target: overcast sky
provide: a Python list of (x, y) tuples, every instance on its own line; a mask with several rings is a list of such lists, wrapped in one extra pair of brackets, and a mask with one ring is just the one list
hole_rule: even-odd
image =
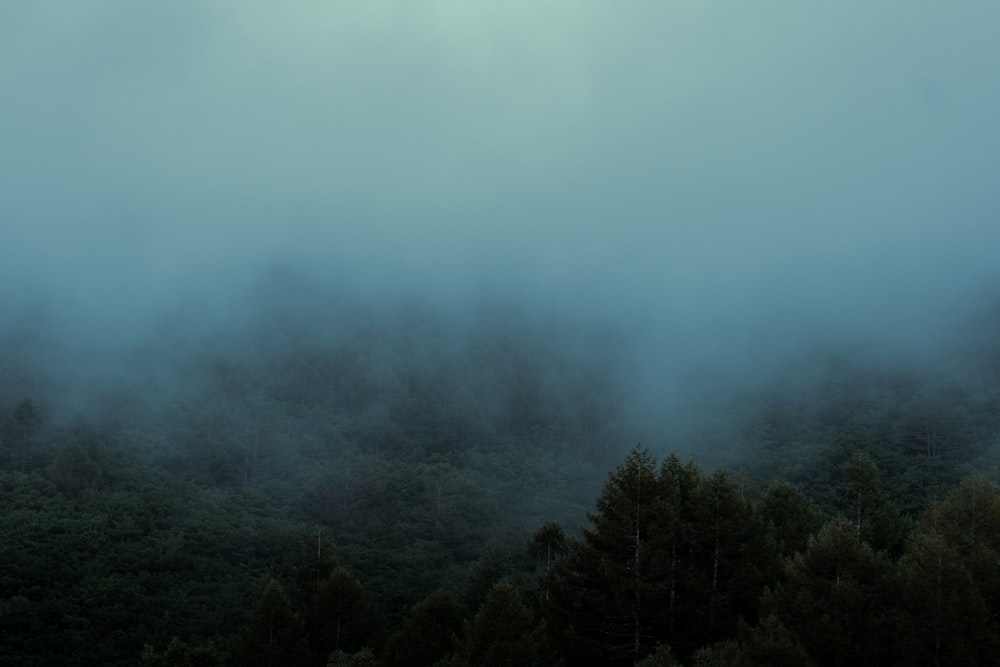
[(48, 0), (2, 3), (0, 17), (0, 301), (35, 298), (106, 324), (144, 317), (180, 294), (219, 299), (271, 261), (349, 275), (365, 293), (414, 292), (435, 300), (497, 289), (540, 308), (556, 307), (645, 329), (648, 340), (680, 345), (683, 354), (710, 357), (724, 348), (822, 335), (891, 339), (939, 323), (998, 286), (1000, 236), (1000, 4), (986, 1), (851, 1), (448, 1)]

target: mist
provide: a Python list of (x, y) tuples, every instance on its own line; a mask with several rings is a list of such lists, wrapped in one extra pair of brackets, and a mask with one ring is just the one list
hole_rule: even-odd
[(976, 1), (722, 2), (718, 0), (528, 1), (50, 0), (0, 3), (0, 563), (0, 662), (22, 665), (634, 664), (761, 664), (780, 654), (790, 664), (964, 664), (996, 652), (1000, 597), (994, 565), (1000, 561), (1000, 187), (1000, 3)]
[[(830, 6), (666, 2), (628, 5), (511, 2), (496, 6), (440, 1), (411, 6), (308, 2), (279, 7), (257, 2), (177, 2), (162, 6), (100, 0), (3, 8), (0, 20), (0, 147), (0, 307), (10, 368), (29, 360), (65, 392), (89, 396), (93, 385), (144, 383), (148, 365), (175, 368), (174, 359), (245, 342), (248, 328), (289, 308), (289, 327), (319, 332), (341, 312), (379, 313), (387, 327), (414, 308), (448, 336), (438, 342), (447, 347), (497, 314), (586, 364), (613, 368), (613, 391), (641, 424), (680, 418), (706, 392), (746, 387), (803, 362), (811, 351), (843, 348), (929, 363), (996, 299), (1000, 91), (994, 30), (1000, 10), (983, 3), (845, 2)], [(662, 437), (663, 429), (636, 425), (634, 438)]]

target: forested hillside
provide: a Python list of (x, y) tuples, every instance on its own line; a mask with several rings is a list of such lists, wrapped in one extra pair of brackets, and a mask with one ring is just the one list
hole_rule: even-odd
[(1000, 366), (987, 319), (978, 332), (930, 364), (842, 351), (801, 358), (754, 386), (694, 388), (717, 398), (680, 423), (659, 423), (658, 441), (632, 446), (637, 423), (612, 334), (572, 335), (557, 323), (501, 308), (458, 320), (415, 309), (383, 312), (344, 306), (329, 310), (266, 310), (180, 346), (167, 330), (157, 343), (129, 352), (129, 373), (107, 372), (91, 392), (75, 393), (72, 368), (64, 378), (24, 339), (20, 355), (5, 357), (0, 402), (0, 491), (2, 495), (1, 662), (12, 665), (503, 664), (818, 664), (989, 664), (1000, 606), (1000, 499), (996, 487)]
[(1000, 2), (839, 1), (835, 2), (329, 2), (50, 0), (0, 4), (0, 667), (322, 667), (503, 666), (1000, 665), (1000, 187)]

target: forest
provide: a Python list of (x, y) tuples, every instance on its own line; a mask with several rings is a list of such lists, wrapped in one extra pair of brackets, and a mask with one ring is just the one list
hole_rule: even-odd
[(45, 330), (7, 329), (0, 380), (0, 639), (0, 664), (28, 667), (62, 665), (387, 665), (989, 665), (1000, 655), (1000, 498), (996, 464), (1000, 450), (1000, 323), (989, 308), (932, 361), (830, 346), (791, 360), (756, 383), (689, 388), (704, 403), (681, 423), (675, 411), (639, 418), (630, 406), (627, 369), (607, 332), (569, 334), (566, 327), (504, 306), (460, 320), (420, 308), (377, 310), (341, 301), (322, 308), (308, 300), (270, 301), (238, 324), (181, 344), (169, 328), (126, 357), (80, 392), (79, 370), (52, 363)]
[(0, 667), (839, 666), (1000, 666), (1000, 68), (1000, 3), (839, 0), (835, 2), (576, 2), (425, 0), (420, 2), (44, 0), (0, 4)]

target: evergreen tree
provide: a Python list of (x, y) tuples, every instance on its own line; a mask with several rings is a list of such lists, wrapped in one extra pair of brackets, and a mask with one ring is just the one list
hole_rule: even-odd
[(305, 633), (303, 626), (293, 611), (278, 580), (269, 579), (251, 615), (240, 634), (232, 654), (232, 664), (236, 667), (295, 667), (308, 665), (308, 649), (304, 639)]
[(553, 564), (565, 554), (567, 549), (567, 538), (562, 526), (556, 522), (548, 521), (535, 533), (529, 546), (528, 555), (545, 563), (545, 573), (549, 572)]
[(378, 642), (379, 622), (368, 602), (366, 593), (359, 583), (341, 568), (337, 568), (321, 585), (312, 605), (305, 612), (305, 621), (314, 665), (325, 665), (331, 653), (337, 651), (351, 653), (366, 647), (371, 647)]
[(740, 634), (741, 648), (738, 661), (729, 664), (744, 667), (756, 667), (762, 665), (773, 667), (809, 667), (814, 664), (803, 646), (775, 615), (767, 615), (752, 630), (743, 623)]
[[(927, 515), (920, 532), (900, 565), (901, 573), (909, 581), (922, 570), (927, 571), (933, 581), (941, 577), (941, 595), (922, 586), (925, 607), (933, 601), (933, 607), (947, 610), (951, 604), (961, 604), (952, 598), (965, 590), (969, 602), (954, 612), (966, 620), (957, 636), (968, 636), (970, 641), (976, 641), (977, 656), (987, 650), (1000, 651), (1000, 544), (1000, 489), (981, 477), (973, 475), (964, 479), (959, 487)], [(925, 636), (941, 634), (946, 649), (951, 642), (940, 626), (927, 628)], [(942, 611), (946, 628), (956, 618)]]
[(480, 667), (527, 667), (546, 665), (550, 663), (543, 652), (543, 632), (536, 624), (531, 612), (521, 599), (517, 591), (511, 584), (502, 582), (494, 585), (472, 619), (466, 622), (456, 657), (458, 664), (473, 665)]
[(591, 660), (608, 664), (631, 664), (655, 648), (652, 621), (663, 597), (662, 587), (657, 584), (657, 524), (663, 511), (654, 458), (637, 444), (609, 477), (596, 503), (597, 512), (587, 515), (592, 527), (583, 530), (583, 541), (571, 541), (570, 554), (560, 564), (551, 583), (549, 608), (555, 632), (568, 652), (583, 661)]
[(816, 532), (821, 524), (816, 507), (796, 488), (787, 482), (778, 482), (769, 489), (761, 501), (760, 510), (762, 519), (771, 527), (775, 534), (780, 555), (789, 556), (805, 550), (809, 536)]
[(981, 655), (996, 652), (997, 641), (988, 624), (989, 614), (984, 600), (958, 552), (940, 531), (936, 519), (932, 517), (931, 524), (908, 539), (906, 550), (897, 567), (899, 597), (895, 605), (895, 648), (899, 664), (948, 665), (976, 665)]
[(404, 624), (388, 641), (383, 656), (383, 661), (386, 667), (407, 667), (419, 665), (431, 665), (452, 653), (454, 638), (461, 633), (463, 621), (465, 617), (465, 608), (456, 594), (446, 588), (436, 591), (414, 606)]
[(735, 634), (737, 621), (742, 618), (755, 619), (758, 599), (764, 585), (774, 579), (778, 571), (776, 547), (758, 513), (722, 471), (716, 471), (712, 476), (701, 480), (696, 486), (690, 502), (691, 521), (693, 578), (702, 590), (692, 591), (698, 601), (685, 634), (699, 646)]
[(897, 555), (908, 528), (899, 513), (885, 497), (882, 491), (880, 480), (880, 472), (874, 460), (867, 453), (855, 452), (844, 467), (848, 480), (848, 484), (842, 504), (846, 515), (854, 522), (857, 539), (867, 542), (877, 550), (884, 550)]
[(332, 547), (332, 541), (318, 530), (311, 535), (302, 548), (302, 564), (295, 568), (296, 592), (299, 604), (302, 608), (308, 608), (314, 605), (319, 591), (324, 581), (330, 577), (337, 566)]
[(887, 618), (889, 595), (886, 585), (889, 568), (885, 558), (873, 552), (868, 544), (858, 541), (856, 524), (842, 518), (829, 521), (815, 538), (810, 538), (806, 551), (795, 555), (786, 566), (785, 581), (763, 596), (761, 608), (762, 615), (775, 615), (802, 643), (813, 660), (822, 665), (885, 664), (888, 648), (883, 638), (890, 635)]

